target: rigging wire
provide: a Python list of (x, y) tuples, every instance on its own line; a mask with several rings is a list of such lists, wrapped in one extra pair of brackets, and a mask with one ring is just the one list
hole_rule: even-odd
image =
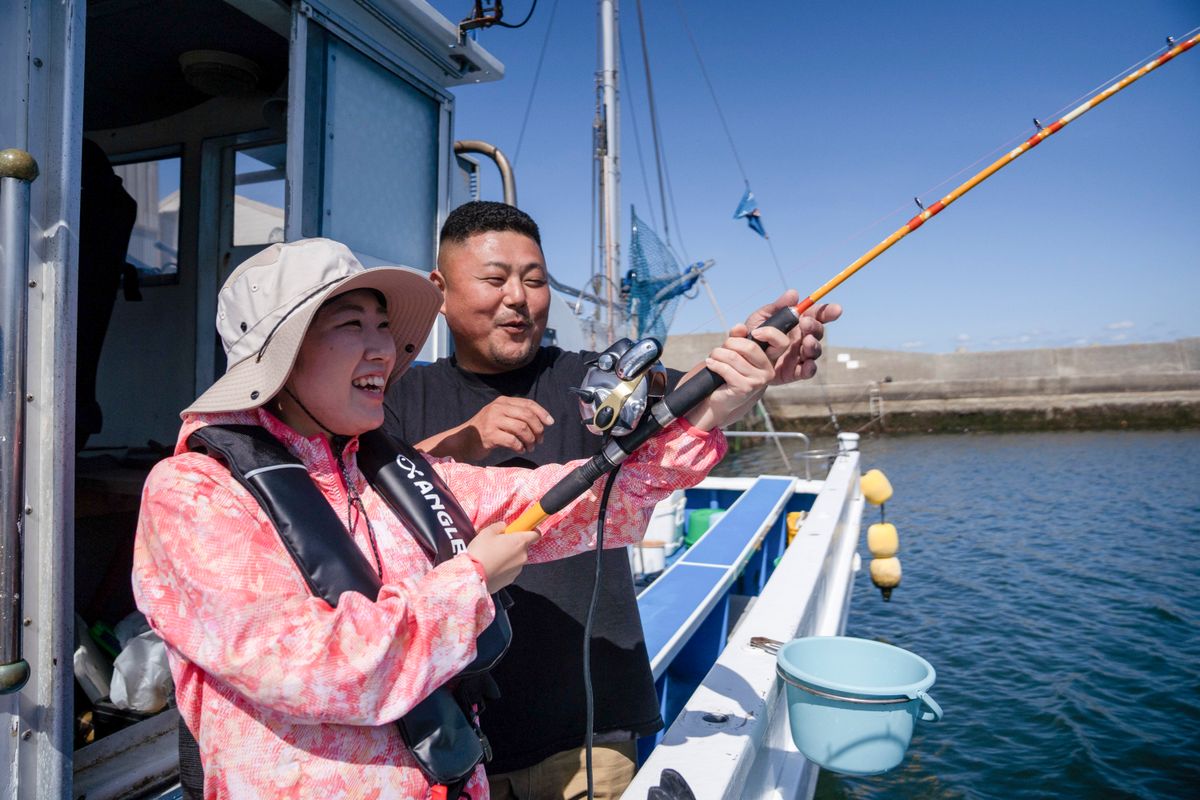
[(726, 118), (718, 101), (716, 93), (707, 71), (698, 45), (687, 22), (686, 15), (680, 0), (674, 0), (684, 29), (700, 67), (701, 73), (710, 95), (741, 175), (745, 184), (749, 188), (749, 179), (737, 149)]
[[(600, 92), (599, 82), (597, 80), (596, 93), (596, 110), (593, 122), (593, 152), (590, 160), (591, 166), (590, 198), (591, 204), (591, 225), (589, 250), (590, 254), (590, 271), (589, 284), (592, 288), (593, 293), (598, 297), (597, 262), (600, 246), (598, 232), (598, 170), (597, 157), (599, 153), (599, 139), (601, 127), (601, 122), (599, 114)], [(590, 346), (595, 348), (595, 330), (593, 326), (589, 333), (593, 341)], [(578, 312), (582, 298), (576, 306)]]
[(513, 166), (516, 166), (521, 150), (540, 77), (558, 6), (558, 0), (554, 0), (535, 70), (533, 80), (522, 121), (520, 130), (512, 161)]
[[(634, 140), (638, 158), (638, 164), (653, 228), (659, 228), (656, 217), (653, 200), (653, 195), (650, 190), (645, 165), (645, 161), (640, 140), (640, 133), (635, 110), (636, 105), (632, 100), (632, 93), (629, 91), (629, 102), (627, 103), (634, 133)], [(623, 37), (620, 41), (620, 54), (622, 70), (625, 74), (631, 74), (627, 65)]]
[(636, 7), (646, 85), (647, 96), (658, 183), (663, 216), (663, 230), (667, 245), (671, 247), (671, 237), (667, 207), (667, 196), (664, 186), (664, 159), (661, 150), (661, 132), (658, 122), (645, 28), (642, 1), (636, 0)]
[[(750, 182), (733, 137), (705, 65), (700, 49), (687, 22), (686, 14), (680, 0), (675, 0), (675, 5), (685, 32), (690, 43), (706, 85), (747, 191), (750, 191)], [(764, 235), (773, 262), (784, 289), (790, 288), (773, 244), (769, 237)]]
[(531, 6), (525, 18), (519, 23), (515, 24), (507, 23), (502, 20), (497, 20), (495, 24), (501, 27), (512, 29), (517, 29), (522, 27), (528, 23), (532, 17), (537, 6), (539, 0), (532, 0)]
[(669, 198), (669, 207), (675, 222), (679, 247), (684, 257), (685, 263), (690, 263), (692, 260), (689, 255), (682, 235), (682, 226), (680, 225), (669, 171), (666, 167), (665, 153), (664, 156), (664, 172), (666, 180), (667, 193)]
[[(664, 233), (667, 238), (666, 248), (678, 257), (670, 240), (669, 219), (674, 219), (679, 247), (686, 262), (691, 262), (683, 237), (674, 198), (665, 146), (655, 111), (652, 89), (652, 81), (640, 0), (636, 3), (639, 11), (639, 30), (643, 47), (643, 61), (646, 72), (646, 77), (651, 114), (651, 127), (652, 137), (655, 145), (656, 165), (659, 169), (659, 185), (663, 206), (663, 217)], [(662, 152), (659, 157), (660, 148)]]

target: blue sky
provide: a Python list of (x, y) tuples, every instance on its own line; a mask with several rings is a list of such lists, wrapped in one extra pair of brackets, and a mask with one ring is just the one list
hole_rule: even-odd
[[(928, 204), (1031, 133), (1033, 116), (1047, 123), (1125, 70), (1200, 24), (1198, 0), (947, 2), (728, 2), (681, 0), (789, 283), (806, 295), (913, 216), (915, 194)], [(1193, 49), (1095, 109), (967, 195), (829, 295), (847, 310), (829, 337), (839, 345), (934, 352), (1159, 341), (1200, 335), (1200, 201), (1194, 184), (1200, 169), (1200, 49)], [(580, 286), (591, 272), (591, 148), (596, 40), (595, 4), (580, 0), (542, 0), (531, 22), (521, 30), (488, 29), (478, 39), (507, 66), (504, 81), (457, 89), (456, 137), (488, 139), (515, 158), (520, 205), (540, 222), (550, 268), (561, 280)], [(711, 281), (726, 316), (738, 319), (776, 294), (781, 285), (765, 243), (731, 218), (743, 189), (742, 178), (680, 21), (677, 0), (645, 0), (651, 67), (679, 227), (672, 242), (691, 259), (715, 258)], [(628, 70), (623, 73), (622, 205), (651, 216), (645, 184), (655, 185), (635, 2), (623, 0), (620, 25)], [(678, 312), (672, 333), (720, 328), (703, 293)], [(558, 6), (524, 139), (518, 142), (539, 56), (556, 1)], [(467, 14), (468, 0), (436, 0), (433, 5), (453, 20)], [(506, 19), (519, 22), (528, 8), (524, 0), (509, 0)], [(499, 182), (488, 168), (484, 196), (499, 199)], [(633, 116), (647, 163), (638, 161)]]

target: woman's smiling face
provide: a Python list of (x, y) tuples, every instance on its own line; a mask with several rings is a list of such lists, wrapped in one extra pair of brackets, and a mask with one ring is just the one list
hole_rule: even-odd
[[(316, 314), (304, 338), (285, 388), (278, 396), (281, 420), (305, 436), (331, 433), (348, 437), (378, 428), (384, 421), (384, 391), (396, 361), (396, 348), (381, 295), (371, 289), (351, 291), (328, 300)], [(303, 406), (287, 395), (289, 391)]]

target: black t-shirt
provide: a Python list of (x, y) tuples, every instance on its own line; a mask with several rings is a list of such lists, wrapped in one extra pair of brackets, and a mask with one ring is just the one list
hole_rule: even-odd
[[(596, 555), (591, 552), (548, 563), (527, 565), (509, 591), (515, 602), (509, 613), (514, 634), (511, 649), (492, 672), (503, 697), (489, 704), (481, 719), (495, 755), (487, 768), (493, 775), (529, 767), (560, 751), (583, 746), (586, 728), (582, 657), (583, 632), (595, 577)], [(494, 450), (481, 464), (532, 467), (590, 457), (600, 450), (601, 438), (589, 432), (580, 420), (577, 400), (569, 388), (580, 386), (587, 368), (585, 359), (594, 354), (565, 352), (556, 347), (542, 347), (528, 366), (499, 375), (480, 375), (459, 368), (453, 357), (411, 369), (388, 390), (386, 431), (413, 444), (464, 422), (500, 396), (526, 397), (542, 405), (556, 420), (530, 453), (519, 454), (507, 449)], [(624, 730), (642, 736), (662, 728), (626, 550), (622, 548), (602, 552), (601, 591), (594, 620), (591, 654), (595, 717), (594, 730), (599, 734)], [(671, 374), (672, 385), (680, 374)]]

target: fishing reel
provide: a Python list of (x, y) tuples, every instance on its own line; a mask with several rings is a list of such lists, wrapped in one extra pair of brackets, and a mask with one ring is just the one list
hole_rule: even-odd
[(583, 386), (571, 390), (578, 395), (581, 415), (588, 429), (598, 435), (624, 436), (634, 430), (648, 409), (666, 394), (667, 375), (659, 360), (662, 350), (661, 342), (651, 337), (635, 342), (623, 337), (600, 353), (591, 364), (584, 378)]

